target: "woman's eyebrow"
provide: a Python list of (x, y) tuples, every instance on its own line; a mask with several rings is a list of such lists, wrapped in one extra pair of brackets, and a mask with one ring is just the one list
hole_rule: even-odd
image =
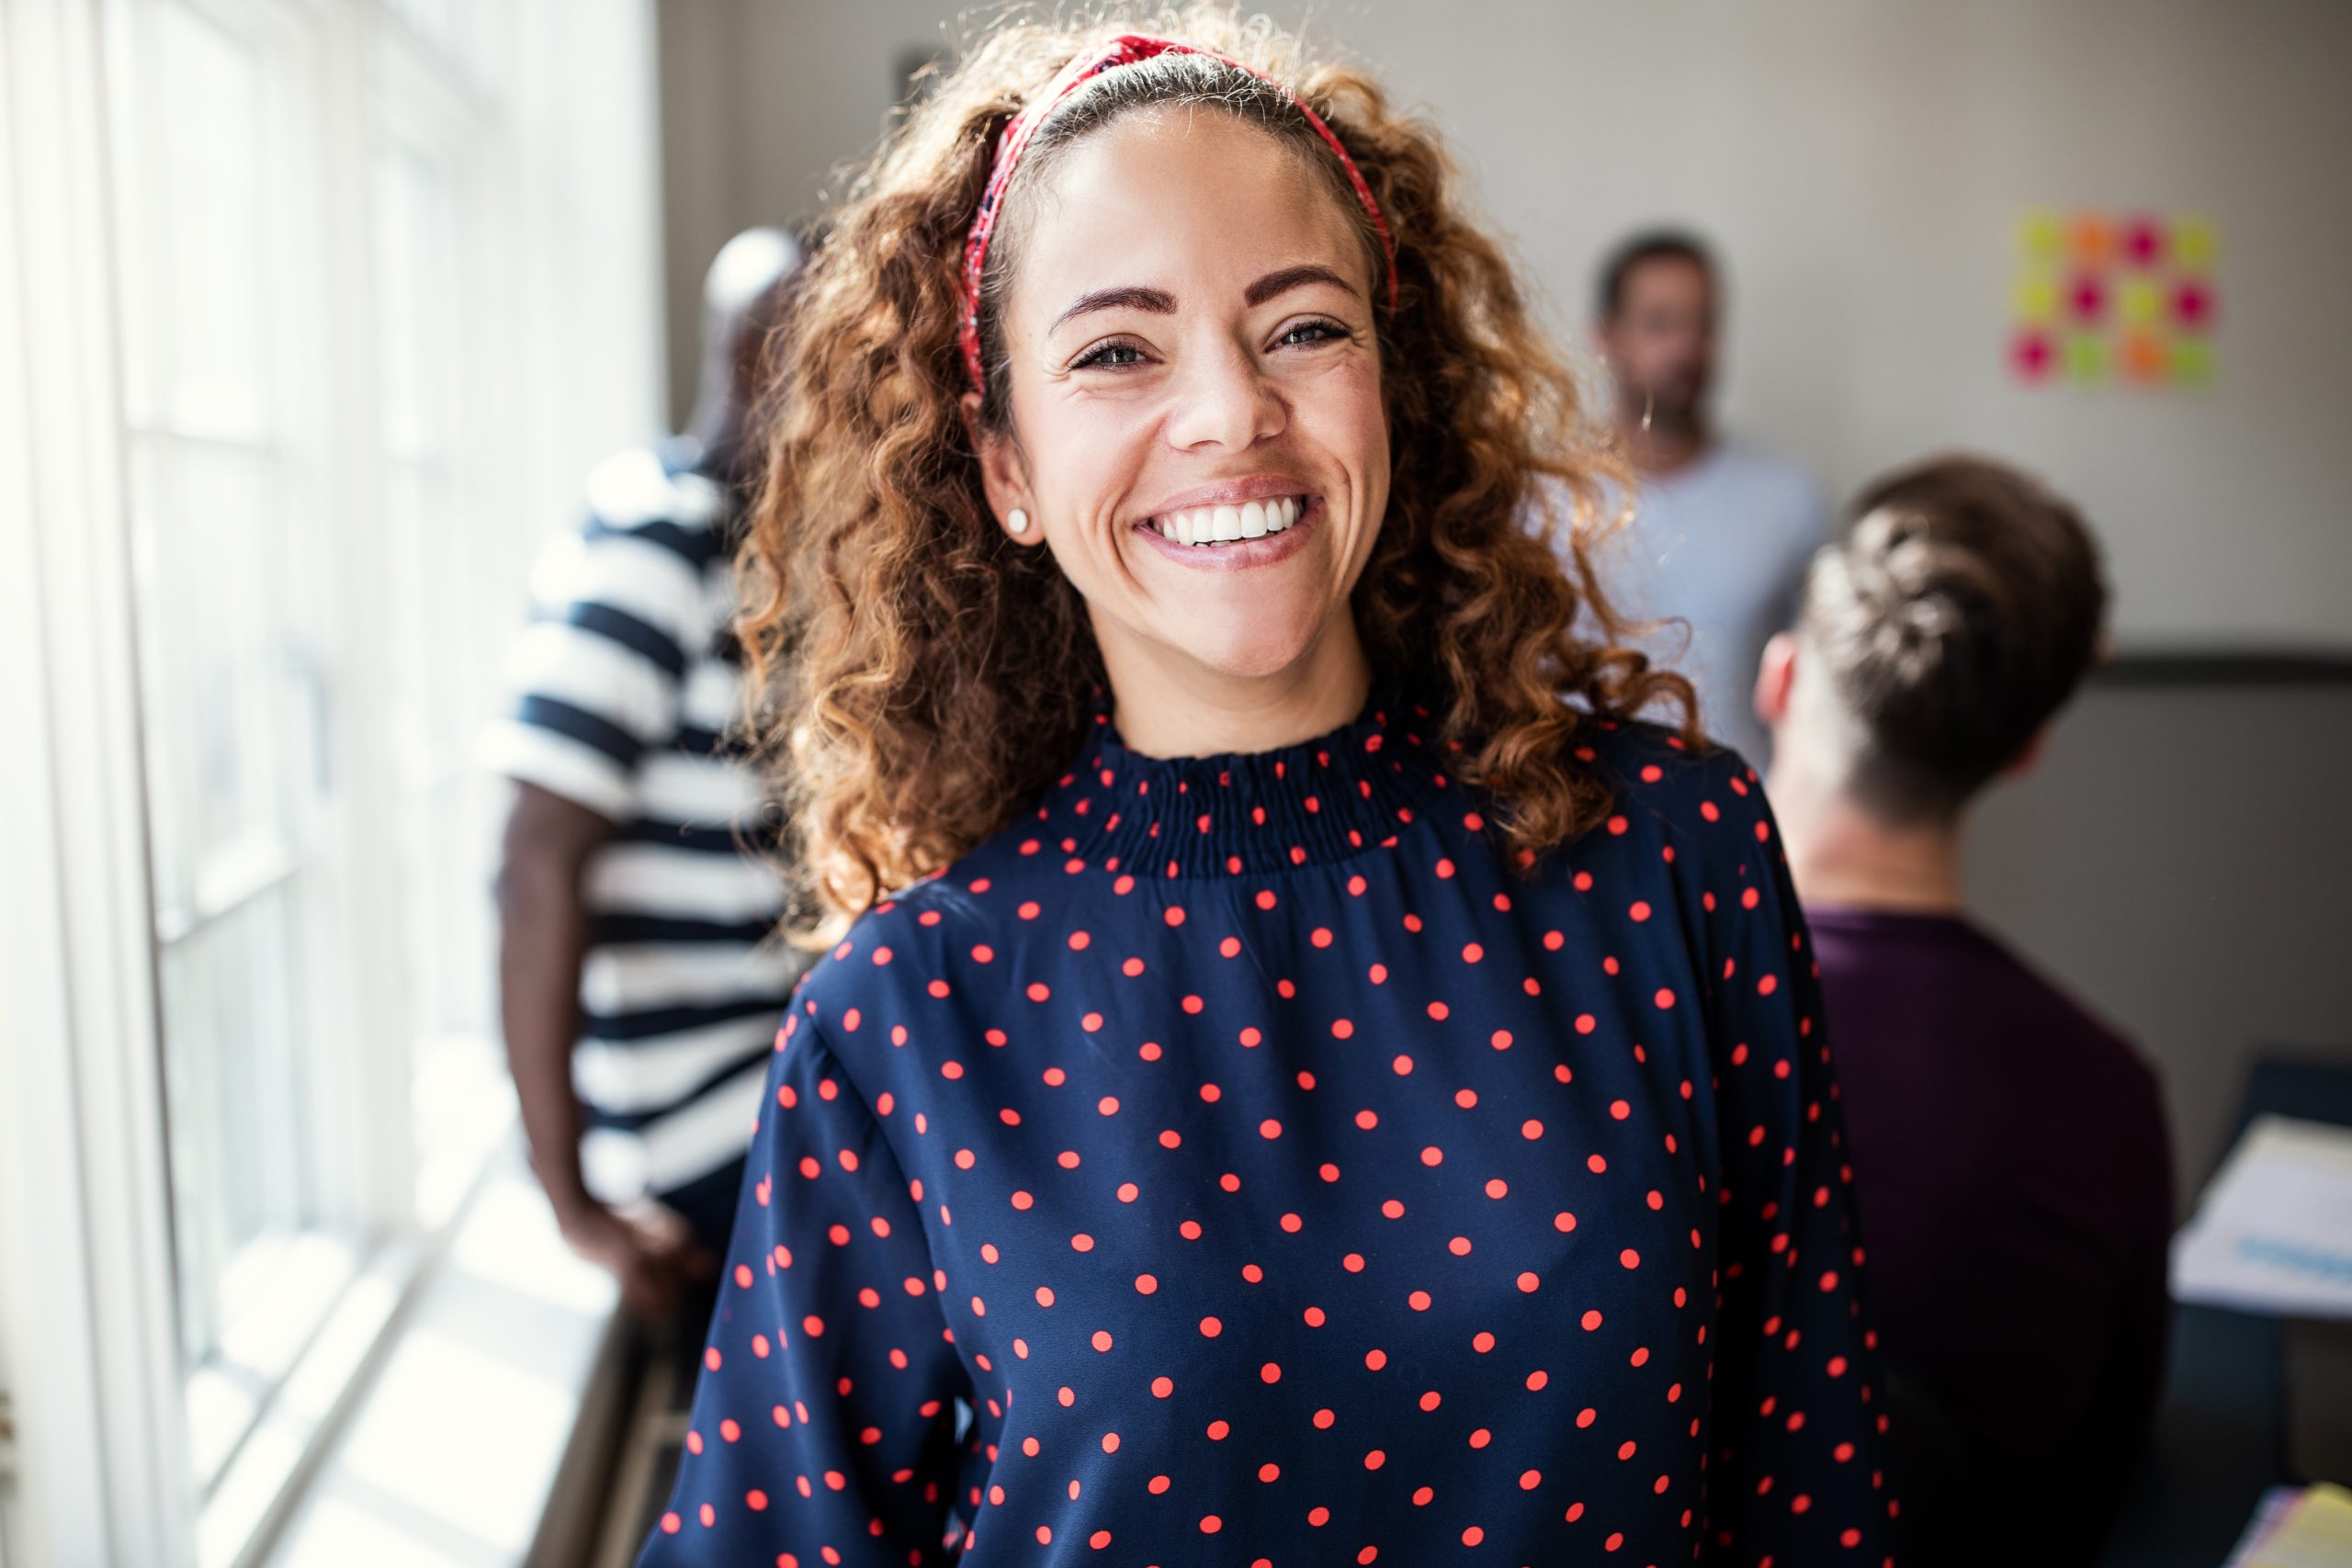
[(1175, 314), (1177, 308), (1175, 298), (1166, 291), (1143, 287), (1128, 286), (1096, 290), (1081, 297), (1060, 314), (1048, 328), (1049, 333), (1078, 316), (1110, 309), (1129, 308), (1161, 314)]
[[(1056, 318), (1047, 330), (1052, 333), (1077, 317), (1107, 310), (1127, 308), (1165, 315), (1177, 313), (1177, 299), (1165, 290), (1138, 286), (1125, 286), (1095, 290), (1080, 297)], [(1254, 281), (1244, 291), (1244, 303), (1253, 308), (1293, 289), (1314, 284), (1330, 284), (1356, 296), (1361, 292), (1334, 268), (1317, 264), (1307, 264), (1279, 269)]]
[(1321, 265), (1308, 264), (1283, 268), (1266, 275), (1250, 285), (1244, 294), (1245, 304), (1255, 307), (1294, 288), (1318, 283), (1333, 285), (1353, 295), (1360, 292), (1334, 269)]

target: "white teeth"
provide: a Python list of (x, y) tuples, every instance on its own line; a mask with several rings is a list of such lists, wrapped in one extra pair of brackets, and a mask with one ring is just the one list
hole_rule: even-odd
[(1151, 520), (1150, 525), (1165, 538), (1187, 546), (1208, 547), (1227, 542), (1257, 538), (1284, 531), (1297, 523), (1306, 504), (1306, 497), (1294, 496), (1232, 506), (1204, 507), (1167, 513)]

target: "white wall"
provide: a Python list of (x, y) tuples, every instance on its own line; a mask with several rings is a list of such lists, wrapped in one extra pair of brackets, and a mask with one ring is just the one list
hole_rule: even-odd
[[(1314, 8), (1310, 31), (1374, 65), (1402, 98), (1432, 108), (1563, 328), (1582, 326), (1593, 266), (1609, 243), (1639, 223), (1689, 221), (1719, 242), (1732, 274), (1724, 413), (1732, 427), (1801, 457), (1840, 493), (1884, 465), (1957, 443), (2030, 463), (2086, 504), (2109, 544), (2126, 645), (2352, 645), (2351, 303), (2345, 282), (2352, 254), (2352, 6), (2332, 0), (1781, 0), (1767, 6), (1716, 0), (1451, 0), (1442, 5), (1338, 0)], [(816, 211), (827, 170), (872, 148), (897, 90), (896, 62), (954, 37), (949, 0), (663, 0), (673, 407), (691, 386), (693, 291), (705, 263), (735, 227)], [(2014, 220), (2027, 207), (2204, 212), (2220, 229), (2218, 381), (2209, 392), (2024, 389), (2004, 368)]]

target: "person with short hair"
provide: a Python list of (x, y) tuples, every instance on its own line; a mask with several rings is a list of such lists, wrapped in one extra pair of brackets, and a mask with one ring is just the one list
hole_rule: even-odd
[(774, 935), (789, 894), (775, 863), (775, 827), (741, 719), (744, 692), (731, 566), (757, 452), (754, 426), (769, 335), (802, 252), (784, 231), (760, 227), (732, 238), (707, 269), (701, 393), (686, 431), (654, 446), (614, 455), (589, 475), (583, 526), (554, 542), (534, 578), (535, 614), (514, 649), (512, 706), (483, 739), (484, 762), (514, 784), (498, 870), (500, 1016), (532, 1163), (569, 1244), (616, 1275), (626, 1307), (644, 1320), (679, 1319), (706, 1299), (733, 1218), (746, 1146), (779, 1010), (808, 957)]
[(650, 1535), (645, 1565), (1324, 1562), (1881, 1564), (1889, 1508), (1879, 1381), (1808, 946), (1758, 781), (1738, 758), (1636, 716), (1689, 690), (1632, 652), (1586, 560), (1528, 531), (1530, 506), (1566, 497), (1589, 523), (1606, 459), (1580, 422), (1575, 385), (1425, 118), (1393, 108), (1371, 78), (1216, 5), (1158, 37), (1103, 23), (1005, 23), (936, 85), (853, 186), (788, 323), (787, 385), (744, 558), (757, 589), (742, 626), (789, 771), (818, 961), (783, 1022), (673, 1495)]
[(1803, 467), (1720, 431), (1712, 412), (1724, 289), (1719, 264), (1704, 241), (1680, 230), (1653, 230), (1625, 238), (1604, 261), (1597, 286), (1595, 337), (1614, 389), (1613, 426), (1636, 475), (1623, 585), (1640, 613), (1678, 624), (1649, 637), (1697, 687), (1702, 728), (1761, 765), (1770, 759), (1770, 735), (1756, 720), (1748, 696), (1766, 639), (1790, 624), (1805, 563), (1829, 533), (1828, 504)]
[(2106, 597), (2097, 544), (2075, 509), (2025, 473), (1980, 457), (1932, 459), (1874, 481), (1853, 502), (1851, 529), (1812, 562), (1796, 628), (1771, 639), (1757, 682), (1756, 708), (1777, 736), (1770, 788), (1815, 940), (1839, 1068), (1855, 1179), (1871, 1243), (1875, 1301), (1893, 1370), (1951, 1429), (1959, 1453), (1906, 1488), (1906, 1525), (1937, 1561), (2083, 1564), (2092, 1560), (2151, 1421), (2165, 1353), (2167, 1249), (2174, 1204), (2170, 1149), (2159, 1079), (2135, 1046), (1967, 916), (1960, 878), (1968, 812), (1984, 789), (2033, 765), (2059, 712), (2099, 654)]

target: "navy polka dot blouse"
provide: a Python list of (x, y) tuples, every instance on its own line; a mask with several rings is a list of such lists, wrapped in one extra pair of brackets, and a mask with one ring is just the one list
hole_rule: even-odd
[(874, 909), (801, 984), (779, 1034), (675, 1493), (643, 1553), (646, 1568), (964, 1564), (1184, 1565), (1719, 1563), (1878, 1567), (1888, 1557), (1883, 1408), (1811, 953), (1757, 777), (1732, 754), (1695, 757), (1652, 728), (1594, 728), (1582, 756), (1612, 783), (1613, 815), (1525, 877), (1509, 871), (1491, 800), (1450, 774), (1425, 715), (1381, 686), (1357, 721), (1316, 740), (1261, 754), (1162, 761), (1128, 750), (1108, 719), (1039, 806), (948, 870)]

